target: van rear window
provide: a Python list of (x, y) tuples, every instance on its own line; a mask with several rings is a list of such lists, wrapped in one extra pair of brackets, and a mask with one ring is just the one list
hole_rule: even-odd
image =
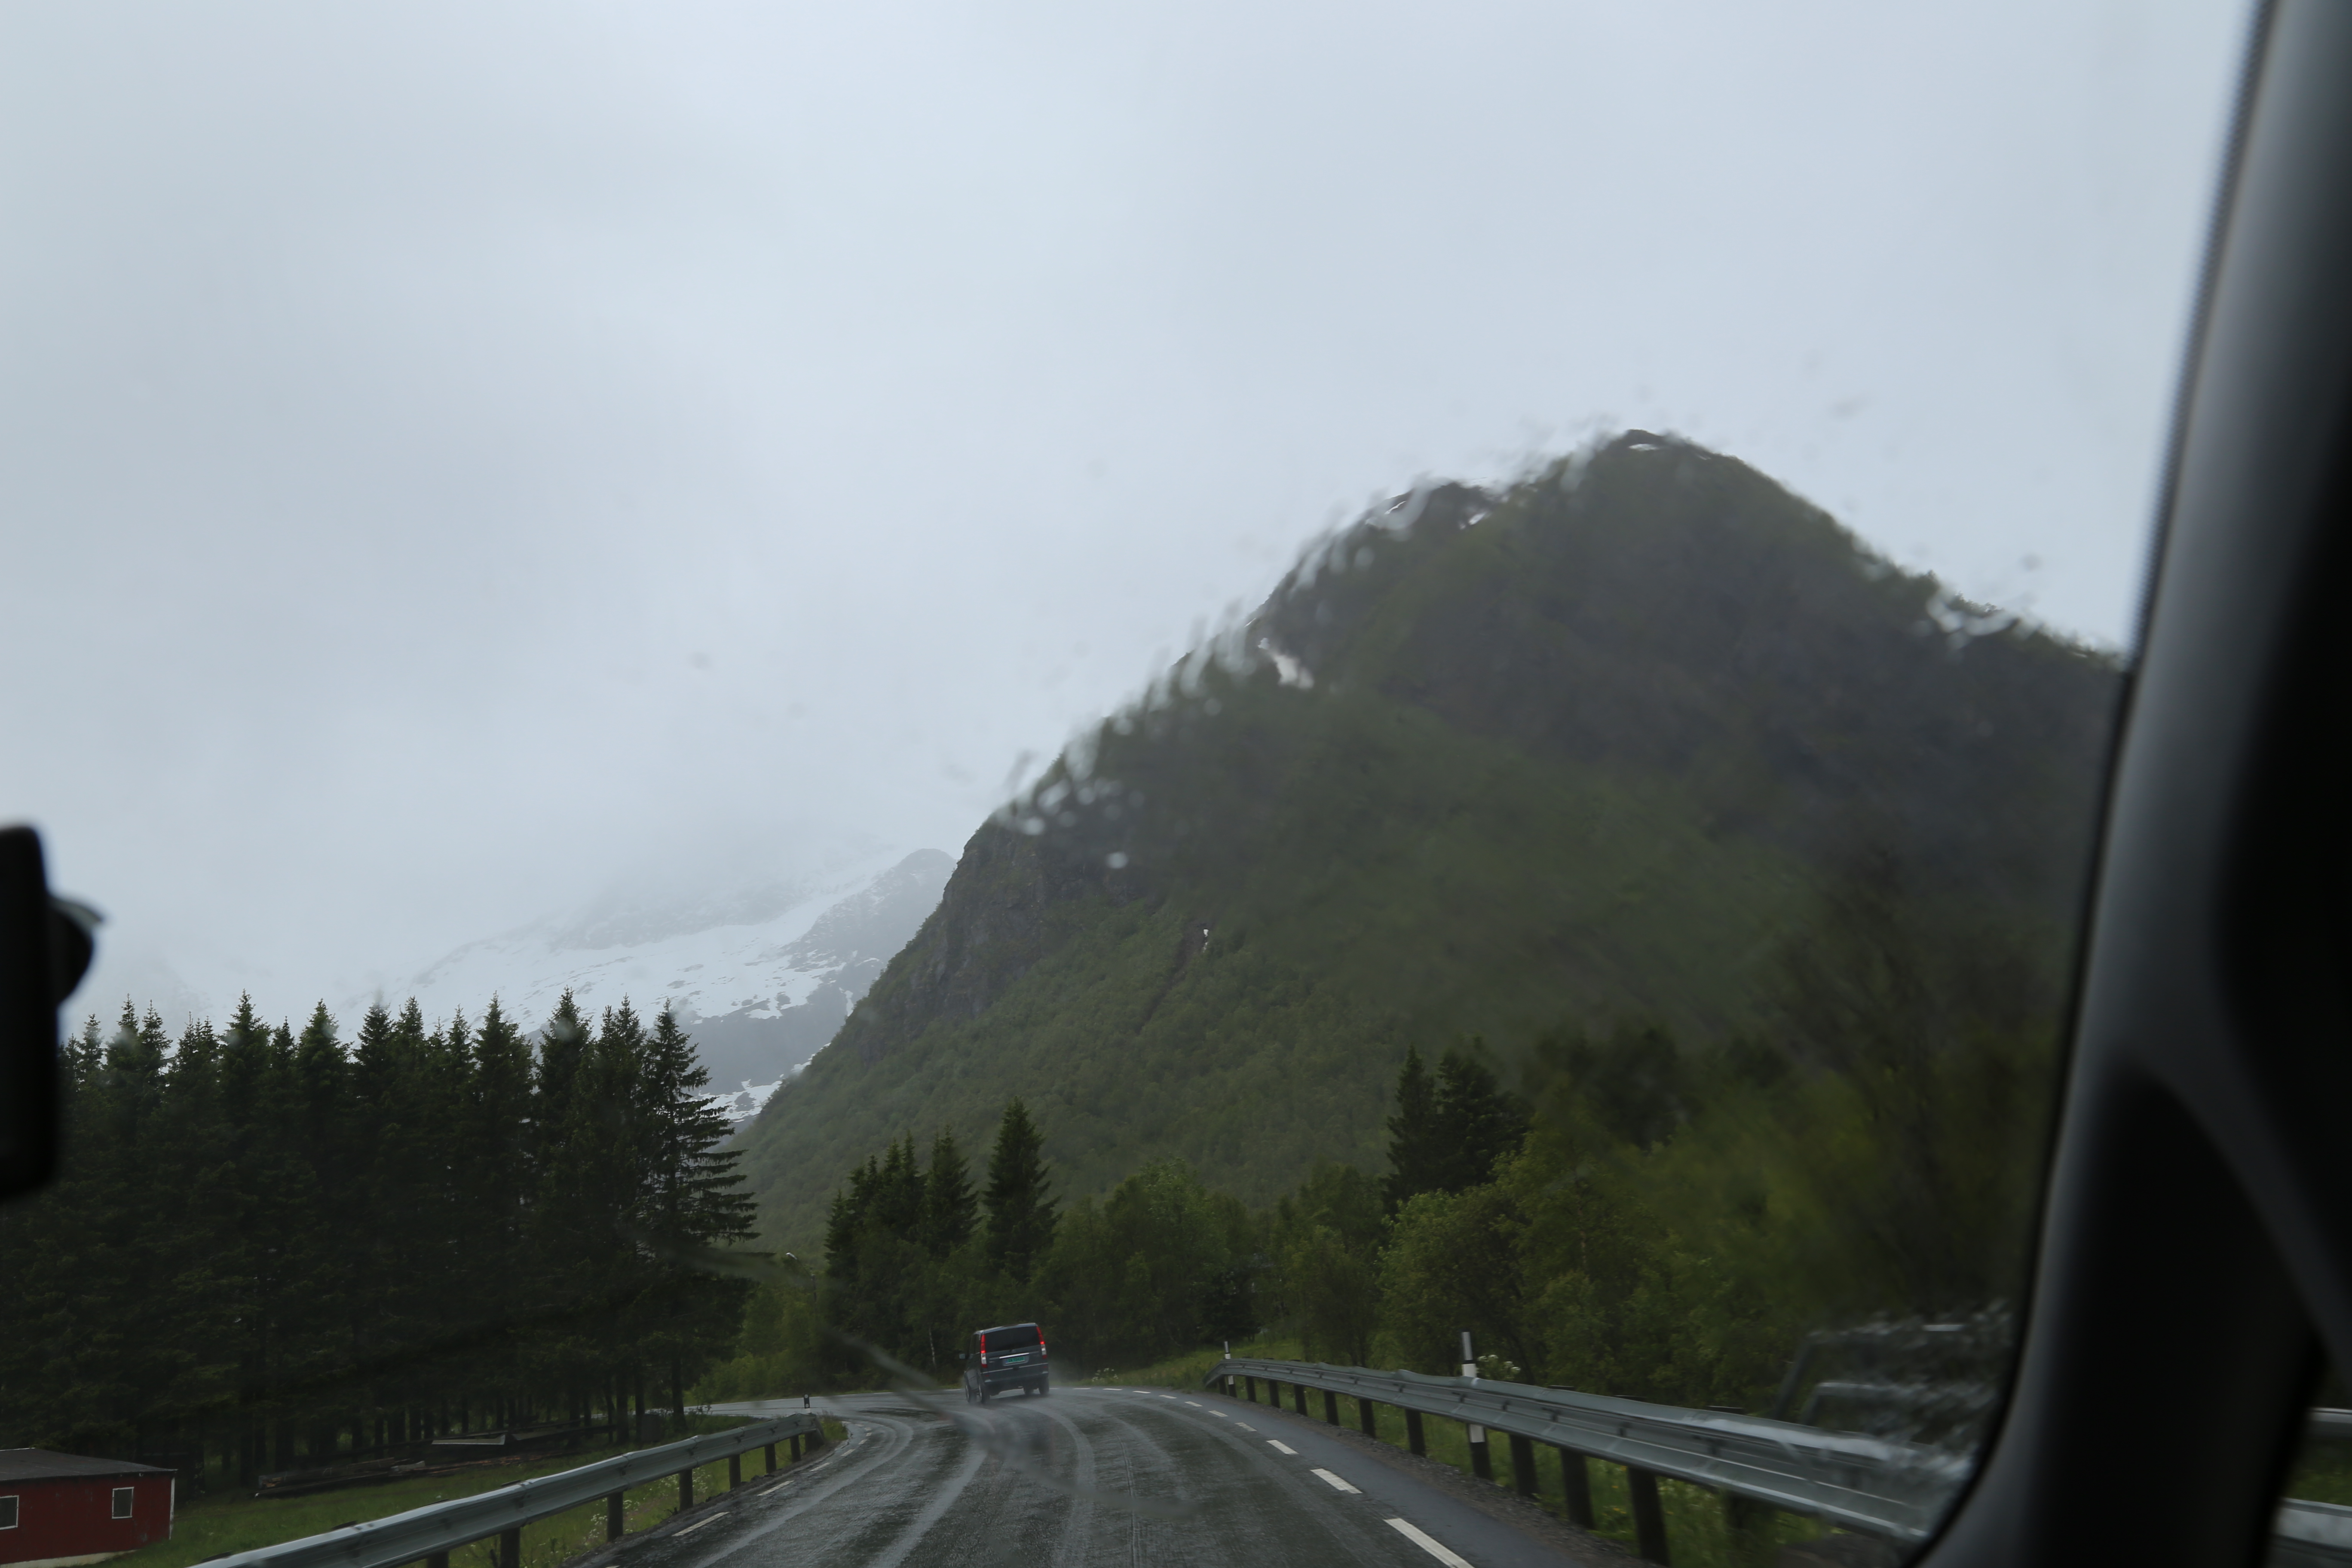
[(1042, 1337), (1036, 1325), (1024, 1325), (1007, 1329), (988, 1331), (985, 1335), (986, 1348), (990, 1351), (1012, 1350), (1037, 1344)]

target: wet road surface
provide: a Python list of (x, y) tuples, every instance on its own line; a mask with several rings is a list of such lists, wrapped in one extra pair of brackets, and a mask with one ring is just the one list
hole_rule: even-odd
[[(850, 1437), (771, 1480), (747, 1475), (744, 1486), (626, 1546), (615, 1568), (772, 1568), (820, 1563), (831, 1568), (996, 1564), (1059, 1568), (1100, 1564), (1379, 1564), (1402, 1568), (1510, 1568), (1567, 1562), (1551, 1546), (1336, 1438), (1321, 1425), (1210, 1394), (1064, 1387), (1045, 1397), (1005, 1397), (974, 1409), (958, 1395), (869, 1394), (819, 1400), (816, 1407), (847, 1424)], [(776, 1415), (801, 1408), (798, 1402), (714, 1407), (728, 1412)]]

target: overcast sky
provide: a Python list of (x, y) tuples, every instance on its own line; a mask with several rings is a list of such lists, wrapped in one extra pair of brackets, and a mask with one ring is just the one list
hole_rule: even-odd
[(1255, 602), (1315, 532), (1423, 475), (1494, 479), (1618, 425), (1668, 428), (1747, 458), (1829, 508), (1889, 555), (2095, 640), (2127, 638), (2167, 416), (2245, 21), (2239, 5), (1525, 4), (56, 4), (0, 8), (0, 512), (7, 547), (0, 814), (45, 829), (57, 882), (109, 911), (107, 961), (79, 1005), (107, 1011), (166, 967), (215, 1005), (246, 984), (276, 1014), (411, 973), (446, 950), (657, 869), (677, 886), (781, 871), (850, 841), (959, 849), (1016, 766), (1121, 700), (1229, 605)]

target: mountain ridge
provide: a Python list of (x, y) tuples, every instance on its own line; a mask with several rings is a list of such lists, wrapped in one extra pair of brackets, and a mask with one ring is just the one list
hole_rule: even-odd
[(1481, 1032), (1507, 1057), (1550, 1027), (1652, 1018), (1696, 1047), (1772, 1026), (1773, 963), (1843, 858), (1885, 845), (1958, 928), (1994, 931), (2034, 958), (2020, 984), (2058, 985), (2121, 677), (2115, 658), (1993, 614), (1955, 615), (1941, 585), (1875, 558), (1826, 514), (1742, 463), (1673, 438), (1631, 430), (1500, 492), (1439, 483), (1402, 498), (1311, 550), (1252, 616), (1200, 647), (973, 835), (937, 908), (837, 1038), (748, 1129), (743, 1142), (772, 1240), (808, 1242), (824, 1184), (891, 1136), (945, 1125), (978, 1140), (1010, 1094), (1027, 1099), (1072, 1193), (1097, 1191), (1148, 1158), (1184, 1156), (1229, 1190), (1263, 1202), (1322, 1157), (1374, 1164), (1384, 1088), (1404, 1047)]

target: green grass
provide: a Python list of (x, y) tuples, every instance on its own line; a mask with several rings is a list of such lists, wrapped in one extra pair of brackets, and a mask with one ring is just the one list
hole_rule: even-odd
[[(1206, 1348), (1136, 1371), (1100, 1370), (1086, 1380), (1087, 1384), (1100, 1386), (1142, 1385), (1199, 1389), (1205, 1375), (1223, 1356), (1223, 1351)], [(1275, 1360), (1303, 1360), (1302, 1343), (1296, 1338), (1255, 1340), (1234, 1345), (1234, 1356)]]
[(2298, 1456), (2283, 1495), (2299, 1500), (2352, 1506), (2352, 1444), (2334, 1440), (2306, 1439)]
[[(627, 1450), (611, 1447), (574, 1452), (540, 1464), (494, 1468), (467, 1475), (426, 1478), (289, 1499), (256, 1498), (241, 1492), (207, 1496), (184, 1505), (175, 1518), (172, 1538), (126, 1555), (127, 1568), (180, 1568), (227, 1554), (274, 1545), (329, 1531), (586, 1466)], [(604, 1542), (605, 1513), (602, 1500), (525, 1527), (521, 1568), (551, 1568)], [(677, 1511), (677, 1487), (674, 1475), (625, 1492), (625, 1530), (633, 1533), (656, 1526)], [(728, 1462), (721, 1459), (695, 1469), (695, 1494), (698, 1501), (726, 1489)], [(450, 1553), (451, 1568), (492, 1568), (494, 1541), (480, 1541)], [(688, 1421), (692, 1432), (713, 1431), (741, 1424), (740, 1417), (693, 1416)], [(746, 1486), (761, 1478), (762, 1456), (756, 1449), (743, 1457)], [(823, 1423), (828, 1441), (838, 1441), (847, 1434), (840, 1423), (828, 1419)]]

